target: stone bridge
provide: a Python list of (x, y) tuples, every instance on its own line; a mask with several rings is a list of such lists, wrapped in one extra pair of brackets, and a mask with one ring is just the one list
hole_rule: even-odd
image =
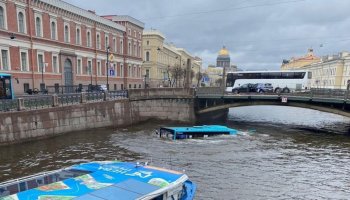
[(223, 110), (234, 107), (261, 105), (271, 105), (288, 106), (305, 108), (317, 110), (325, 112), (333, 113), (345, 116), (350, 117), (350, 96), (349, 91), (345, 90), (318, 89), (314, 89), (307, 91), (293, 92), (295, 93), (265, 94), (251, 93), (237, 94), (225, 93), (222, 88), (199, 88), (196, 93), (196, 114), (202, 114), (215, 111)]

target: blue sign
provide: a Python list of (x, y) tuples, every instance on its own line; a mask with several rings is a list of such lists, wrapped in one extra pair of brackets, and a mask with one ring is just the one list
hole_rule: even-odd
[(109, 75), (111, 76), (115, 76), (115, 70), (113, 69), (109, 69)]

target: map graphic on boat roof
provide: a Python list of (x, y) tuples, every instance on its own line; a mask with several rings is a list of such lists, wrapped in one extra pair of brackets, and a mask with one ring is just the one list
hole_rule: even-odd
[[(188, 180), (187, 175), (176, 171), (139, 164), (114, 161), (103, 162), (93, 162), (84, 164), (76, 165), (62, 171), (68, 171), (72, 170), (77, 172), (81, 171), (85, 172), (84, 174), (79, 176), (52, 183), (0, 198), (0, 200), (29, 200), (33, 199), (46, 200), (90, 199), (116, 199), (117, 196), (120, 200), (141, 199), (152, 199), (157, 197), (165, 192), (170, 188), (180, 192), (179, 194), (183, 195), (181, 191)], [(192, 198), (180, 198), (183, 199), (191, 199), (194, 197), (189, 194)]]

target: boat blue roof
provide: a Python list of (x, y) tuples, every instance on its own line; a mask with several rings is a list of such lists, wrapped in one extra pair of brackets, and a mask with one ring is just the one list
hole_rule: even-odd
[(89, 171), (90, 173), (80, 176), (53, 183), (5, 197), (4, 199), (13, 199), (24, 200), (38, 199), (43, 200), (60, 199), (64, 200), (73, 199), (95, 200), (93, 199), (115, 199), (115, 196), (122, 200), (134, 199), (150, 195), (151, 193), (156, 194), (160, 190), (177, 181), (181, 180), (186, 181), (187, 177), (185, 174), (175, 171), (149, 166), (140, 166), (133, 163), (129, 163), (114, 161), (109, 162), (95, 162), (77, 165), (73, 166), (67, 169), (76, 170)]
[(217, 125), (204, 125), (202, 126), (184, 127), (161, 127), (163, 128), (171, 130), (178, 132), (237, 132), (237, 130), (229, 128), (225, 126)]

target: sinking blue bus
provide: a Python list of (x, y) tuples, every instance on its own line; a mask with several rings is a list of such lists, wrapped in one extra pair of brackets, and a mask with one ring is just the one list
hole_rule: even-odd
[(0, 99), (14, 99), (14, 92), (12, 82), (12, 78), (11, 74), (0, 73)]

